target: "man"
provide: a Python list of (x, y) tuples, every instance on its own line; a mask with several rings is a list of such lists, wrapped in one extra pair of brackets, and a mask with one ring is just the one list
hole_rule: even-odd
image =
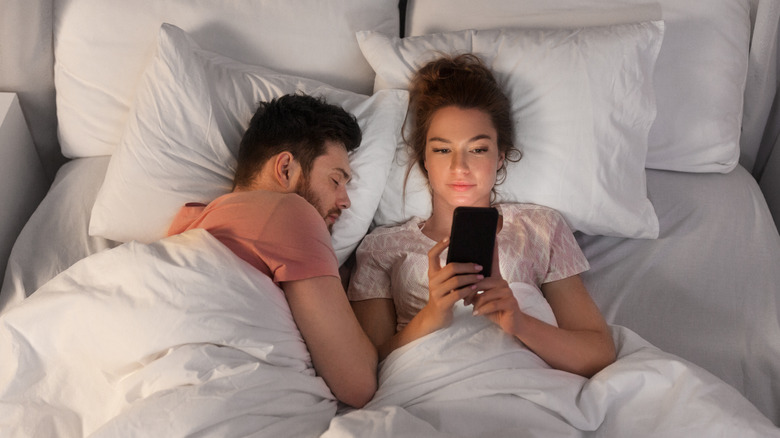
[(192, 228), (204, 228), (239, 256), (272, 278), (284, 291), (294, 319), (310, 352), (315, 369), (339, 400), (354, 407), (361, 407), (370, 400), (376, 389), (377, 353), (352, 312), (339, 277), (337, 260), (331, 244), (329, 230), (350, 202), (346, 189), (351, 176), (348, 153), (359, 146), (362, 135), (354, 117), (339, 107), (306, 95), (288, 95), (260, 104), (240, 144), (233, 191), (206, 205), (188, 204), (180, 210), (168, 233), (176, 234)]

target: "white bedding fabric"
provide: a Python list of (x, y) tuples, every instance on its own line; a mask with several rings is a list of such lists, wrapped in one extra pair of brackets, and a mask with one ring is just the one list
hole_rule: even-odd
[(583, 280), (608, 322), (628, 327), (662, 350), (684, 357), (720, 377), (743, 393), (780, 427), (780, 268), (780, 237), (755, 179), (739, 165), (729, 174), (696, 174), (662, 171), (648, 171), (648, 192), (657, 212), (661, 231), (657, 240), (618, 239), (609, 237), (578, 235), (578, 241), (592, 268), (583, 274)]
[[(776, 268), (780, 255), (780, 239), (756, 182), (745, 169), (738, 167), (729, 174), (691, 174), (648, 170), (648, 193), (658, 213), (661, 234), (656, 241), (580, 235), (578, 240), (592, 267), (582, 278), (609, 323), (628, 327), (661, 349), (696, 363), (735, 387), (776, 424), (780, 425), (780, 314), (780, 271)], [(0, 298), (0, 314), (36, 290), (52, 277), (83, 257), (117, 244), (100, 238), (88, 237), (86, 229), (91, 208), (106, 169), (108, 157), (75, 159), (61, 169), (50, 192), (28, 223), (14, 247)]]
[(613, 335), (619, 350), (619, 359), (590, 379), (541, 366), (537, 357), (484, 318), (471, 316), (470, 308), (458, 305), (452, 326), (420, 339), (392, 353), (381, 365), (379, 392), (364, 409), (349, 412), (334, 419), (324, 437), (428, 437), (449, 436), (472, 437), (710, 437), (714, 436), (767, 437), (780, 436), (780, 431), (738, 392), (701, 368), (657, 349), (626, 328), (613, 326)]
[[(780, 431), (734, 388), (697, 366), (655, 348), (629, 330), (615, 325), (613, 332), (621, 358), (590, 380), (552, 369), (485, 318), (471, 316), (469, 307), (457, 306), (453, 326), (420, 339), (391, 354), (380, 368), (380, 390), (366, 408), (337, 415), (337, 403), (323, 381), (314, 374), (309, 355), (293, 320), (282, 291), (203, 230), (194, 230), (150, 244), (128, 243), (78, 262), (0, 318), (0, 356), (5, 364), (0, 371), (0, 436), (8, 437), (88, 436), (101, 437), (164, 436), (214, 436), (323, 437), (476, 436), (606, 436), (703, 436), (780, 437)], [(531, 301), (529, 310), (543, 317), (550, 309)]]
[(327, 386), (313, 371), (309, 354), (298, 331), (281, 290), (271, 280), (233, 254), (206, 231), (195, 230), (148, 245), (130, 243), (82, 260), (44, 286), (33, 296), (0, 317), (0, 437), (71, 437), (192, 436), (316, 436), (325, 430), (338, 405)]
[(92, 207), (105, 176), (110, 156), (103, 156), (71, 160), (60, 168), (48, 192), (19, 235), (10, 255), (0, 294), (0, 314), (32, 293), (56, 275), (76, 262), (89, 255), (118, 245), (118, 243), (101, 237), (87, 235)]

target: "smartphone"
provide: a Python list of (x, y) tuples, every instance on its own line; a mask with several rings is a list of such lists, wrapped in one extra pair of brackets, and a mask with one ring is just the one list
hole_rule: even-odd
[(447, 263), (456, 262), (476, 263), (483, 267), (482, 274), (486, 277), (490, 276), (492, 269), (493, 254), (498, 220), (498, 212), (496, 208), (490, 207), (456, 207), (453, 214), (449, 248), (447, 258)]

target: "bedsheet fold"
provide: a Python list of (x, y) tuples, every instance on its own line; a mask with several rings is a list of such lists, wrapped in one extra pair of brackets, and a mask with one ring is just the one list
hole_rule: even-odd
[(483, 317), (473, 317), (469, 308), (458, 305), (452, 326), (424, 337), (392, 353), (380, 366), (380, 385), (376, 396), (364, 409), (348, 412), (334, 419), (324, 437), (403, 437), (407, 436), (494, 437), (660, 437), (722, 436), (763, 437), (780, 436), (780, 431), (736, 390), (700, 367), (656, 348), (628, 329), (613, 325), (612, 332), (618, 348), (619, 359), (592, 378), (588, 379), (539, 365), (536, 356)]
[(316, 436), (326, 429), (338, 405), (323, 380), (315, 375), (310, 358), (281, 290), (270, 279), (233, 254), (204, 230), (194, 230), (147, 245), (131, 243), (91, 256), (51, 280), (27, 300), (9, 310), (0, 320), (0, 437), (93, 436), (97, 437), (166, 436)]

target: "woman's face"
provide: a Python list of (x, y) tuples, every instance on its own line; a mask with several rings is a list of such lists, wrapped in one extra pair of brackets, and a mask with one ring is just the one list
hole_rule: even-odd
[(449, 106), (437, 110), (434, 114), (426, 137), (425, 166), (433, 193), (434, 206), (444, 204), (453, 208), (459, 206), (489, 206), (492, 190), (495, 184), (497, 172), (503, 162), (504, 156), (498, 151), (497, 132), (489, 115), (479, 109), (465, 109)]

